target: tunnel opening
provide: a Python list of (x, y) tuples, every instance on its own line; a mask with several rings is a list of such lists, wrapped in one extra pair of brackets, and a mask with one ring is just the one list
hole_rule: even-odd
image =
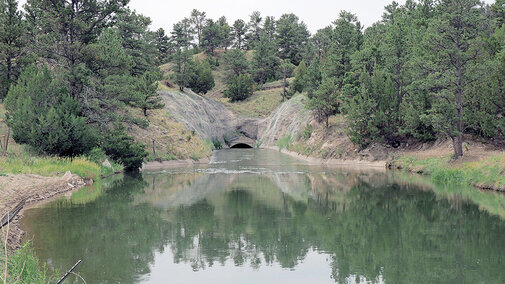
[(239, 143), (230, 147), (232, 148), (230, 149), (249, 149), (253, 148), (253, 147), (247, 144), (243, 143)]

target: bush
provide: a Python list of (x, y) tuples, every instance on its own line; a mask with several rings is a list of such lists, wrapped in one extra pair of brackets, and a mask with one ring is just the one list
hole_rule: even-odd
[(117, 162), (124, 166), (125, 171), (130, 172), (137, 172), (142, 166), (144, 159), (148, 156), (148, 152), (145, 149), (145, 145), (135, 142), (133, 138), (126, 133), (122, 125), (116, 125), (116, 127), (107, 134), (104, 138), (101, 146), (107, 155)]
[(307, 140), (311, 137), (313, 129), (312, 125), (311, 124), (307, 124), (304, 129), (302, 133), (302, 137), (303, 136), (305, 140)]
[(285, 149), (289, 149), (291, 142), (291, 135), (287, 134), (285, 135), (283, 135), (278, 141), (278, 145), (279, 151), (280, 151), (285, 148)]
[(10, 90), (7, 97), (8, 115), (8, 125), (13, 129), (13, 137), (16, 142), (29, 145), (38, 151), (53, 155), (72, 157), (83, 154), (91, 150), (96, 143), (95, 135), (87, 125), (84, 117), (80, 116), (80, 107), (76, 100), (71, 97), (68, 88), (60, 81), (52, 78), (48, 70), (44, 68), (39, 70), (35, 67), (31, 67), (23, 72), (21, 82)]
[(242, 74), (237, 76), (233, 76), (229, 81), (228, 85), (228, 89), (224, 92), (225, 97), (230, 98), (232, 102), (246, 100), (253, 92), (253, 82), (249, 75)]
[(205, 94), (212, 89), (215, 85), (214, 77), (213, 76), (211, 67), (207, 60), (202, 63), (196, 59), (191, 65), (191, 69), (187, 87), (188, 87), (194, 92), (198, 94)]
[(222, 143), (217, 139), (215, 139), (211, 142), (213, 142), (213, 145), (216, 150), (221, 150), (223, 148)]

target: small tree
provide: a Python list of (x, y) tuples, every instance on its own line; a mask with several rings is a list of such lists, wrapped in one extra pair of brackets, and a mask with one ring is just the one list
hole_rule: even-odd
[(228, 83), (228, 88), (225, 92), (225, 97), (230, 98), (232, 102), (244, 100), (248, 98), (253, 92), (253, 82), (248, 74), (242, 74), (237, 76), (233, 76)]
[(296, 67), (295, 74), (295, 78), (291, 87), (291, 92), (294, 93), (299, 92), (299, 93), (303, 92), (305, 88), (306, 80), (307, 68), (304, 60), (302, 60), (297, 68)]
[(145, 149), (145, 145), (136, 143), (132, 137), (128, 135), (121, 124), (118, 124), (104, 136), (101, 143), (101, 147), (107, 155), (124, 166), (125, 171), (132, 172), (138, 171), (142, 166), (144, 159), (149, 155)]
[(228, 52), (224, 55), (224, 59), (227, 65), (227, 68), (231, 71), (232, 75), (237, 76), (243, 74), (247, 72), (249, 68), (249, 63), (246, 58), (244, 52), (241, 52), (243, 51), (237, 49), (233, 49)]
[(316, 112), (319, 121), (325, 121), (326, 128), (330, 127), (329, 126), (329, 117), (333, 114), (338, 111), (339, 100), (338, 93), (338, 87), (336, 84), (336, 78), (324, 78), (321, 83), (318, 89), (314, 93), (312, 97), (309, 102), (308, 107)]
[(282, 62), (279, 69), (280, 76), (283, 80), (283, 84), (282, 101), (286, 100), (285, 99), (290, 97), (289, 90), (288, 92), (289, 83), (287, 79), (292, 76), (293, 70), (294, 72), (295, 66), (289, 61), (291, 60), (287, 59), (283, 61)]
[(280, 63), (280, 59), (276, 55), (276, 47), (267, 37), (263, 36), (255, 46), (255, 50), (252, 62), (252, 70), (251, 70), (254, 81), (260, 84), (263, 84), (269, 80), (275, 79), (277, 74)]
[(156, 74), (152, 72), (145, 72), (141, 77), (136, 80), (135, 89), (135, 98), (134, 105), (142, 110), (145, 117), (147, 117), (147, 111), (149, 110), (160, 109), (164, 107), (164, 104), (162, 103), (162, 99), (157, 92), (157, 82), (160, 78), (159, 74)]
[[(84, 117), (80, 116), (81, 110), (76, 100), (71, 97), (69, 89), (60, 81), (52, 78), (47, 69), (39, 70), (33, 66), (24, 71), (21, 76), (20, 84), (10, 90), (7, 97), (9, 114), (7, 123), (13, 131), (13, 137), (16, 142), (29, 145), (41, 152), (53, 155), (71, 157), (83, 154), (91, 150), (96, 143), (95, 136), (87, 125)], [(12, 101), (16, 101), (15, 106)]]
[(196, 58), (192, 63), (189, 73), (189, 78), (188, 82), (187, 87), (191, 88), (192, 91), (199, 94), (205, 94), (212, 89), (215, 85), (214, 76), (213, 78), (212, 70), (208, 61), (201, 62)]

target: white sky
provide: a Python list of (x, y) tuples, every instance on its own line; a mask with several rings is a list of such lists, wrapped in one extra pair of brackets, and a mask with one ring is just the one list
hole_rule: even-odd
[[(319, 29), (327, 26), (338, 17), (339, 11), (346, 10), (351, 12), (357, 15), (362, 24), (366, 27), (381, 19), (384, 10), (384, 6), (390, 4), (393, 0), (251, 0), (247, 1), (239, 0), (186, 0), (178, 1), (156, 0), (130, 0), (130, 7), (140, 13), (150, 17), (153, 20), (152, 29), (164, 28), (167, 33), (171, 32), (173, 24), (184, 18), (189, 16), (192, 9), (196, 9), (207, 12), (207, 17), (215, 19), (225, 15), (231, 25), (237, 19), (242, 19), (247, 22), (250, 14), (254, 11), (260, 11), (263, 17), (268, 16), (275, 16), (277, 20), (283, 13), (294, 13), (303, 21), (307, 24), (310, 31), (314, 33)], [(496, 0), (483, 0), (487, 3), (494, 3)], [(406, 0), (397, 0), (402, 5)], [(20, 4), (24, 4), (26, 0), (20, 0)]]

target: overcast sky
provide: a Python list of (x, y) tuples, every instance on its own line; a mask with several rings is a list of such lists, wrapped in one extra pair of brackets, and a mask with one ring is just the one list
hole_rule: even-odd
[[(179, 0), (175, 1), (159, 0), (131, 0), (130, 7), (140, 13), (150, 17), (153, 22), (152, 29), (163, 28), (168, 32), (171, 31), (173, 24), (190, 15), (191, 9), (197, 9), (201, 11), (205, 11), (210, 18), (217, 19), (222, 16), (225, 16), (231, 24), (238, 18), (248, 21), (249, 15), (254, 11), (260, 11), (263, 16), (274, 16), (278, 18), (285, 13), (293, 13), (306, 23), (310, 31), (314, 33), (319, 29), (328, 25), (338, 17), (339, 11), (346, 10), (356, 14), (363, 25), (366, 27), (381, 19), (384, 10), (384, 6), (390, 4), (393, 0), (254, 0), (250, 1), (236, 0)], [(486, 3), (493, 3), (495, 0), (485, 0)], [(403, 5), (406, 0), (396, 0)], [(27, 2), (22, 0), (19, 3)]]

